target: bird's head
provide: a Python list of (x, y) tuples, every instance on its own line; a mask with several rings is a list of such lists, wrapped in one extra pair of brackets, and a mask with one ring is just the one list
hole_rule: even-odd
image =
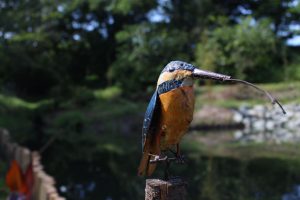
[[(199, 69), (192, 65), (188, 63), (181, 61), (171, 61), (170, 63), (165, 66), (160, 75), (158, 81), (157, 86), (159, 89), (159, 85), (163, 85), (162, 83), (169, 81), (171, 82), (174, 81), (181, 82), (179, 83), (183, 86), (192, 86), (193, 84), (193, 80), (196, 79), (210, 79), (224, 81), (236, 82), (248, 85), (266, 94), (267, 97), (271, 100), (272, 104), (278, 104), (284, 114), (286, 113), (279, 101), (266, 91), (260, 88), (253, 84), (243, 80), (238, 79), (234, 79), (229, 76), (212, 72)], [(161, 89), (164, 91), (165, 87)]]
[(197, 68), (191, 64), (181, 61), (171, 61), (170, 63), (165, 66), (160, 75), (157, 85), (159, 85), (164, 82), (166, 81), (175, 80), (182, 80), (188, 85), (192, 85), (194, 79), (202, 78), (204, 79), (223, 80), (221, 81), (230, 79), (230, 76), (220, 74), (208, 71), (202, 70)]

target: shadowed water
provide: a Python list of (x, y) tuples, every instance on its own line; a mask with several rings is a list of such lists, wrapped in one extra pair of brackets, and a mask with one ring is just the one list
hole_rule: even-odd
[[(300, 158), (297, 153), (299, 149), (299, 145), (280, 144), (264, 146), (264, 142), (258, 143), (251, 140), (244, 140), (243, 137), (236, 137), (237, 133), (219, 132), (205, 134), (196, 132), (188, 135), (185, 140), (183, 146), (183, 152), (188, 156), (188, 163), (185, 165), (175, 165), (171, 166), (171, 174), (183, 177), (188, 181), (188, 199), (220, 200), (246, 200), (250, 199), (259, 200), (277, 199), (288, 200), (299, 199), (300, 167)], [(145, 177), (138, 177), (136, 171), (141, 154), (139, 142), (134, 145), (138, 138), (125, 136), (127, 138), (119, 138), (118, 143), (110, 142), (108, 148), (102, 148), (85, 160), (75, 161), (64, 167), (61, 165), (59, 159), (51, 160), (46, 159), (49, 173), (56, 177), (61, 194), (70, 199), (103, 199), (107, 200), (118, 199), (144, 199)], [(227, 138), (216, 143), (208, 144), (208, 148), (204, 148), (206, 142), (212, 138)], [(153, 177), (163, 177), (163, 172), (164, 166), (159, 165)], [(258, 145), (257, 151), (264, 154), (253, 155), (256, 149), (256, 145)], [(273, 153), (267, 155), (270, 147)], [(281, 152), (277, 157), (276, 149)], [(252, 133), (240, 133), (240, 136), (244, 134), (248, 135)], [(202, 148), (193, 148), (195, 145)], [(239, 150), (241, 155), (237, 155)], [(63, 154), (56, 157), (65, 156)], [(294, 151), (295, 155), (291, 156)]]

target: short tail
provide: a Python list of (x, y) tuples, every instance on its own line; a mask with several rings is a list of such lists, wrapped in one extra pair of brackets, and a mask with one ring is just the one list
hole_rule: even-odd
[(140, 163), (138, 170), (138, 175), (141, 176), (145, 175), (145, 173), (148, 167), (150, 159), (149, 152), (143, 152), (143, 153)]
[(151, 176), (155, 169), (157, 164), (155, 163), (149, 163), (151, 162), (149, 161), (154, 159), (154, 155), (158, 155), (160, 154), (159, 141), (158, 143), (159, 139), (157, 136), (155, 143), (149, 141), (151, 141), (149, 138), (145, 140), (144, 146), (144, 150), (140, 163), (138, 170), (138, 175), (142, 176), (143, 175)]
[(140, 162), (140, 164), (138, 170), (138, 175), (141, 176), (145, 175), (149, 176), (153, 173), (155, 169), (157, 164), (155, 163), (150, 163), (150, 159), (154, 159), (151, 157), (155, 157), (151, 155), (149, 155), (149, 152), (143, 152), (142, 158)]

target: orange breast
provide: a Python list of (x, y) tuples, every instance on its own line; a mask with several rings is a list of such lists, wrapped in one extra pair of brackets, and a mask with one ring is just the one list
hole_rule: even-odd
[(161, 102), (161, 108), (160, 129), (159, 133), (160, 137), (160, 147), (162, 151), (174, 145), (179, 143), (182, 137), (188, 129), (189, 125), (193, 118), (194, 105), (195, 103), (194, 91), (192, 86), (184, 86), (160, 95), (159, 97)]

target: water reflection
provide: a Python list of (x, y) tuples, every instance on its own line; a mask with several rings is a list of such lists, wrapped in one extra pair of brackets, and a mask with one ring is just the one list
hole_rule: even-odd
[(300, 141), (300, 132), (297, 130), (291, 130), (282, 128), (278, 128), (271, 131), (269, 130), (256, 130), (250, 129), (238, 130), (234, 132), (234, 136), (235, 140), (245, 143), (249, 142), (266, 143), (275, 143), (277, 144), (291, 142), (296, 143)]
[(69, 194), (70, 197), (73, 198), (80, 200), (86, 199), (90, 193), (94, 192), (94, 191), (96, 188), (96, 184), (94, 181), (90, 181), (92, 182), (86, 184), (76, 183), (75, 184), (73, 183), (66, 186), (67, 185), (61, 185), (59, 189), (59, 191), (63, 194)]
[[(293, 200), (299, 198), (298, 194), (296, 190), (289, 194), (285, 193), (292, 190), (290, 187), (300, 182), (300, 162), (296, 160), (283, 159), (277, 158), (257, 158), (249, 159), (233, 158), (214, 155), (207, 155), (202, 152), (190, 152), (185, 149), (184, 152), (188, 155), (189, 160), (187, 165), (172, 166), (171, 171), (171, 175), (178, 175), (184, 177), (188, 182), (188, 199), (197, 200), (245, 200), (249, 199), (262, 200), (280, 199), (287, 200)], [(122, 155), (114, 155), (110, 162), (101, 162), (101, 169), (105, 171), (100, 177), (98, 171), (91, 171), (87, 173), (83, 170), (79, 173), (67, 174), (71, 171), (65, 171), (65, 176), (58, 176), (58, 184), (67, 187), (60, 191), (69, 199), (79, 200), (86, 199), (88, 200), (93, 199), (144, 199), (145, 178), (137, 177), (135, 171), (137, 162), (130, 162), (126, 161), (126, 156)], [(162, 173), (163, 166), (158, 166), (158, 170), (153, 177), (162, 177)], [(132, 154), (133, 160), (138, 160), (137, 154)], [(118, 166), (117, 170), (111, 170), (111, 166)], [(73, 165), (73, 170), (76, 170), (76, 165)], [(65, 185), (69, 182), (72, 184)], [(84, 163), (87, 165), (92, 163)]]
[[(247, 200), (251, 199), (258, 200), (271, 200), (275, 199), (290, 200), (299, 199), (300, 167), (300, 158), (299, 145), (294, 144), (290, 146), (285, 144), (284, 148), (280, 147), (284, 144), (270, 145), (273, 151), (278, 148), (281, 155), (274, 154), (268, 155), (268, 146), (261, 145), (263, 149), (258, 148), (249, 141), (256, 141), (247, 136), (256, 135), (256, 133), (230, 133), (226, 132), (208, 133), (202, 133), (196, 132), (187, 135), (182, 151), (189, 159), (187, 165), (171, 166), (171, 174), (183, 177), (188, 181), (188, 199), (197, 200)], [(51, 162), (48, 171), (55, 176), (61, 193), (70, 200), (82, 200), (103, 199), (107, 200), (120, 199), (144, 199), (145, 178), (136, 176), (136, 170), (140, 157), (140, 146), (135, 144), (138, 138), (125, 138), (128, 136), (120, 136), (117, 143), (115, 138), (108, 141), (109, 145), (102, 144), (98, 150), (85, 159), (81, 157), (78, 161), (75, 156), (71, 158), (74, 160), (67, 160), (68, 165), (64, 168), (60, 161), (68, 159), (69, 152), (62, 152), (58, 155), (56, 154), (57, 159), (53, 160), (51, 154), (49, 156)], [(163, 172), (164, 166), (159, 166), (153, 177), (163, 177)], [(263, 142), (273, 137), (271, 132), (261, 137), (259, 141)], [(264, 151), (267, 156), (254, 156), (250, 154), (256, 152)], [(60, 148), (58, 143), (54, 148)], [(293, 191), (293, 185), (297, 185)], [(109, 146), (109, 148), (102, 148), (105, 146)], [(290, 157), (292, 151), (294, 156)]]
[(282, 200), (300, 200), (300, 185), (296, 185), (295, 187), (294, 185), (293, 191), (291, 193), (287, 193), (282, 196)]

